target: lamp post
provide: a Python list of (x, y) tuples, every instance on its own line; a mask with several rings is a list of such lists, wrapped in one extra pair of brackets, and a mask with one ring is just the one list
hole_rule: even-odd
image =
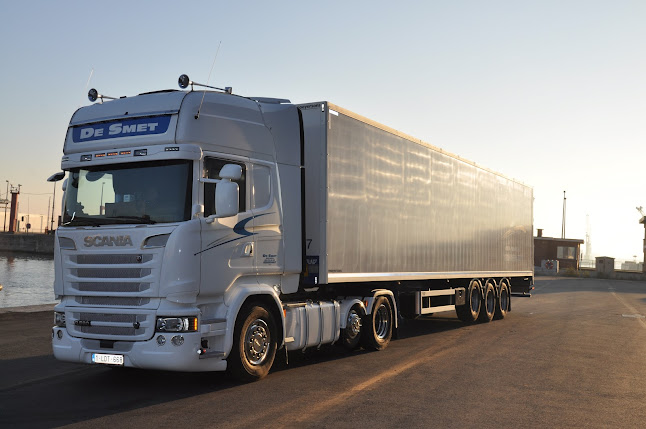
[(6, 220), (7, 215), (6, 215), (8, 203), (8, 196), (9, 182), (10, 181), (6, 180), (7, 185), (6, 189), (5, 200), (4, 221), (4, 230), (2, 231), (6, 232)]

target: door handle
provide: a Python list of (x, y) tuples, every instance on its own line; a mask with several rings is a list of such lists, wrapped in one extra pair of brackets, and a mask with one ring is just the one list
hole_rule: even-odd
[(245, 256), (249, 257), (253, 256), (253, 243), (246, 243), (244, 247), (243, 254)]

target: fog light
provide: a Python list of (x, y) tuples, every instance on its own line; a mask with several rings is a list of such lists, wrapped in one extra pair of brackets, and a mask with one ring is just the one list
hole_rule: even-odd
[(156, 339), (158, 345), (161, 346), (165, 345), (166, 341), (165, 337), (163, 335), (159, 335)]
[(184, 342), (184, 337), (180, 335), (177, 335), (172, 337), (171, 342), (174, 346), (181, 346)]
[(63, 334), (62, 330), (58, 330), (57, 332), (57, 336), (59, 340), (63, 338)]
[(54, 316), (54, 323), (56, 327), (65, 327), (66, 325), (66, 320), (65, 313), (63, 312), (55, 312)]

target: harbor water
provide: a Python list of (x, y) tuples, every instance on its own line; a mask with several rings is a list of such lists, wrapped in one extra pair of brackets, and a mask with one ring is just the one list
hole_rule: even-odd
[(0, 308), (56, 303), (53, 290), (54, 270), (54, 262), (53, 257), (27, 253), (0, 252), (0, 284), (2, 288), (0, 292)]

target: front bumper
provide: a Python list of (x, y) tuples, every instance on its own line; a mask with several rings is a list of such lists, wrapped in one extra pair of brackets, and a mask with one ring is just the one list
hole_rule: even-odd
[[(54, 327), (52, 333), (52, 343), (54, 355), (58, 360), (80, 363), (92, 364), (92, 353), (118, 354), (124, 356), (124, 366), (136, 368), (175, 371), (193, 372), (210, 371), (226, 371), (227, 361), (219, 357), (201, 358), (198, 352), (202, 335), (198, 332), (182, 333), (157, 333), (151, 340), (131, 342), (127, 341), (117, 341), (112, 344), (112, 348), (101, 347), (101, 341), (97, 340), (77, 338), (69, 335), (65, 328)], [(184, 343), (179, 346), (173, 345), (170, 340), (175, 335), (183, 335)], [(164, 335), (167, 340), (164, 345), (159, 345), (156, 339), (158, 335)]]

